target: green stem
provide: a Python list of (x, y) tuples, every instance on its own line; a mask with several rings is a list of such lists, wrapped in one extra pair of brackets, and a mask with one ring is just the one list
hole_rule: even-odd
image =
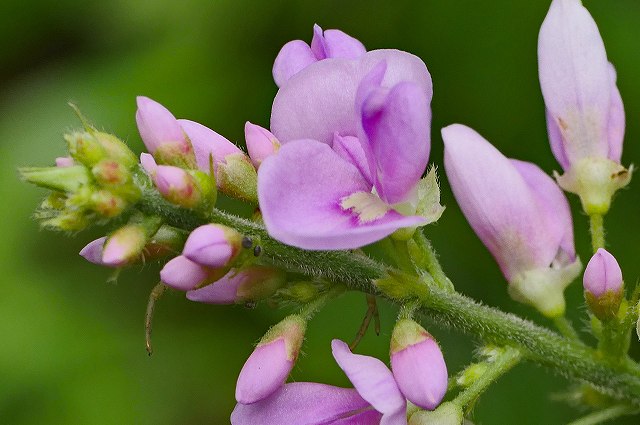
[(565, 376), (591, 384), (611, 396), (640, 406), (640, 377), (636, 368), (625, 364), (613, 366), (601, 358), (591, 349), (518, 317), (480, 304), (460, 294), (428, 285), (414, 276), (399, 274), (363, 255), (346, 251), (307, 251), (284, 245), (270, 238), (262, 226), (253, 222), (216, 210), (204, 213), (198, 213), (178, 208), (168, 203), (153, 190), (147, 188), (136, 207), (146, 213), (161, 216), (167, 224), (189, 230), (208, 222), (216, 222), (230, 226), (254, 238), (263, 248), (261, 259), (264, 263), (284, 268), (310, 276), (343, 283), (350, 289), (384, 296), (394, 302), (402, 304), (412, 300), (418, 303), (420, 312), (449, 327), (457, 329), (501, 346), (511, 345), (521, 349), (526, 359), (549, 368)]
[(600, 248), (604, 248), (605, 244), (605, 234), (603, 222), (603, 216), (598, 214), (590, 215), (590, 231), (592, 243), (592, 249), (594, 253)]
[(490, 365), (482, 375), (456, 397), (453, 402), (463, 407), (473, 403), (484, 391), (500, 377), (514, 367), (522, 358), (519, 350), (511, 347), (505, 347)]
[(565, 316), (561, 316), (553, 319), (554, 324), (560, 333), (566, 337), (573, 340), (580, 341), (579, 335), (574, 328), (569, 320)]
[(624, 405), (618, 405), (591, 413), (577, 420), (570, 423), (569, 425), (594, 425), (609, 421), (625, 415), (633, 414), (637, 412), (637, 409)]

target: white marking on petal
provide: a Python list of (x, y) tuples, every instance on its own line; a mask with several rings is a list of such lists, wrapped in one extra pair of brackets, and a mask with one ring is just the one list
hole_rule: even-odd
[(351, 212), (357, 215), (361, 223), (367, 223), (382, 218), (391, 208), (375, 194), (361, 191), (352, 194), (342, 199), (340, 204), (343, 210), (351, 210)]

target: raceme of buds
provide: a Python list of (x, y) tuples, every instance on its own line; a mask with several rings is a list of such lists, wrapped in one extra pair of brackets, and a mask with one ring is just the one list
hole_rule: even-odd
[(355, 59), (366, 53), (366, 49), (361, 42), (339, 30), (332, 29), (324, 31), (320, 26), (314, 25), (314, 34), (310, 45), (301, 40), (293, 40), (284, 45), (276, 57), (273, 68), (273, 76), (276, 84), (280, 87), (284, 84), (292, 77), (310, 65), (327, 58), (340, 58)]
[(224, 276), (215, 282), (202, 288), (188, 291), (186, 297), (192, 301), (210, 304), (241, 304), (259, 301), (272, 295), (281, 287), (286, 283), (286, 273), (279, 269), (263, 266), (250, 266), (241, 270), (232, 269)]
[(555, 182), (534, 164), (508, 159), (475, 131), (465, 126), (457, 124), (442, 129), (442, 134), (445, 145), (445, 169), (455, 197), (470, 225), (497, 261), (509, 284), (509, 292), (514, 299), (532, 305), (548, 317), (557, 317), (565, 312), (564, 288), (577, 277), (582, 267), (574, 247), (572, 220), (567, 200)]
[(280, 143), (271, 132), (257, 125), (251, 123), (247, 121), (245, 124), (245, 139), (248, 152), (252, 162), (255, 168), (258, 169), (263, 160), (277, 152), (280, 147)]
[(409, 319), (401, 319), (396, 324), (391, 339), (391, 365), (393, 374), (399, 388), (405, 397), (411, 402), (424, 409), (433, 410), (438, 406), (446, 394), (448, 383), (447, 368), (441, 351), (437, 343), (433, 338), (424, 328), (414, 321)]
[(251, 404), (266, 398), (272, 394), (283, 385), (295, 363), (304, 339), (304, 335), (306, 327), (306, 321), (298, 315), (292, 315), (287, 317), (268, 331), (258, 344), (244, 365), (239, 375), (236, 390), (236, 400), (243, 404)]
[(225, 226), (217, 224), (208, 224), (199, 227), (192, 231), (187, 240), (182, 254), (193, 261), (205, 266), (215, 268), (222, 267), (228, 264), (240, 252), (242, 241), (242, 235), (235, 230)]
[[(259, 168), (258, 192), (263, 220), (270, 235), (284, 243), (306, 249), (347, 249), (360, 247), (384, 238), (400, 228), (420, 226), (432, 222), (433, 218), (416, 215), (416, 208), (405, 208), (416, 202), (417, 188), (428, 161), (430, 146), (430, 118), (431, 80), (425, 65), (411, 55), (397, 51), (374, 51), (354, 61), (322, 61), (312, 65), (281, 87), (272, 109), (272, 127), (284, 135), (284, 139), (274, 132), (283, 145), (276, 155), (269, 156)], [(333, 143), (341, 147), (332, 148)]]
[(617, 261), (609, 252), (604, 249), (600, 248), (592, 257), (586, 267), (583, 278), (585, 298), (590, 309), (599, 320), (606, 320), (615, 317), (619, 309), (623, 293), (623, 282), (622, 273)]
[(540, 83), (546, 106), (548, 130), (552, 151), (566, 173), (556, 179), (565, 190), (579, 195), (586, 214), (604, 214), (609, 210), (612, 194), (629, 183), (632, 172), (620, 165), (625, 127), (624, 107), (616, 82), (616, 72), (608, 60), (604, 45), (596, 24), (580, 0), (554, 0), (540, 30), (538, 45)]

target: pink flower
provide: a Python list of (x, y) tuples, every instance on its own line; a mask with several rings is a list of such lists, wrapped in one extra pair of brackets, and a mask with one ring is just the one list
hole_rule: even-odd
[(417, 186), (427, 164), (430, 146), (430, 113), (431, 84), (428, 72), (420, 60), (406, 53), (395, 51), (377, 51), (368, 53), (358, 60), (328, 59), (310, 66), (282, 87), (275, 99), (272, 114), (272, 129), (283, 145), (277, 154), (266, 159), (258, 171), (258, 198), (266, 227), (271, 236), (285, 243), (306, 249), (346, 249), (360, 247), (384, 238), (398, 229), (427, 224), (428, 220), (418, 215), (404, 215), (396, 209), (415, 211)]

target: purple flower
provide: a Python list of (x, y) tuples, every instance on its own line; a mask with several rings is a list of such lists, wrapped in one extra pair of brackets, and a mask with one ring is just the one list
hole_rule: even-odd
[(282, 387), (294, 365), (303, 342), (306, 325), (306, 321), (296, 314), (287, 317), (268, 331), (245, 363), (238, 377), (235, 396), (237, 401), (242, 404), (249, 404), (257, 402), (266, 398)]
[(538, 47), (540, 83), (546, 106), (547, 124), (552, 151), (566, 173), (557, 180), (564, 189), (579, 194), (586, 212), (602, 214), (608, 211), (611, 195), (619, 188), (629, 183), (630, 175), (620, 164), (625, 126), (624, 106), (616, 83), (616, 72), (608, 60), (604, 45), (595, 22), (579, 0), (554, 0), (540, 30)]
[[(272, 128), (282, 128), (285, 138), (276, 135), (283, 144), (278, 153), (266, 159), (259, 169), (258, 195), (265, 225), (271, 236), (285, 243), (307, 249), (346, 249), (359, 247), (383, 238), (398, 229), (428, 224), (429, 220), (416, 214), (417, 187), (428, 160), (430, 144), (430, 106), (431, 90), (430, 77), (423, 63), (411, 55), (396, 51), (367, 52), (360, 60), (327, 60), (314, 64), (283, 86), (275, 99), (272, 115)], [(389, 62), (383, 60), (375, 66), (372, 60), (388, 58)], [(285, 116), (283, 110), (294, 115)]]
[(391, 344), (391, 363), (393, 374), (400, 390), (409, 401), (424, 409), (433, 410), (439, 405), (446, 393), (448, 385), (448, 379), (447, 368), (441, 351), (435, 339), (421, 326), (413, 320), (404, 319), (397, 322), (392, 335)]
[(575, 254), (571, 214), (566, 198), (553, 180), (534, 164), (508, 159), (477, 133), (468, 127), (456, 124), (443, 129), (442, 134), (445, 144), (445, 169), (455, 197), (470, 225), (497, 261), (505, 277), (510, 283), (510, 294), (516, 299), (533, 305), (546, 315), (553, 316), (562, 314), (565, 308), (563, 290), (579, 273), (581, 265)]
[(186, 297), (192, 301), (210, 304), (230, 304), (250, 302), (255, 302), (273, 295), (274, 292), (286, 282), (286, 274), (279, 269), (263, 266), (252, 266), (239, 271), (233, 269), (220, 279), (212, 284), (199, 289), (187, 291)]
[(349, 389), (314, 383), (293, 383), (284, 385), (269, 397), (252, 404), (238, 404), (232, 413), (231, 420), (233, 425), (253, 424), (258, 425), (276, 425), (294, 423), (304, 423), (310, 425), (341, 425), (352, 424), (367, 425), (371, 424), (394, 425), (406, 424), (406, 402), (398, 388), (391, 372), (380, 360), (367, 356), (352, 354), (347, 345), (342, 341), (334, 340), (331, 345), (334, 357), (356, 389)]
[(591, 258), (586, 267), (583, 278), (585, 297), (590, 308), (599, 319), (608, 319), (614, 317), (620, 304), (623, 293), (623, 281), (622, 272), (618, 263), (614, 256), (604, 249), (600, 248)]
[(107, 239), (107, 237), (105, 236), (92, 241), (85, 246), (85, 247), (78, 253), (88, 261), (97, 265), (110, 266), (105, 264), (102, 259), (104, 246)]
[(323, 31), (320, 26), (314, 24), (314, 31), (311, 46), (301, 40), (296, 40), (286, 43), (276, 57), (273, 68), (273, 76), (276, 84), (280, 87), (296, 74), (312, 64), (328, 58), (343, 58), (354, 59), (363, 55), (366, 51), (365, 47), (356, 39), (339, 30), (334, 29)]

